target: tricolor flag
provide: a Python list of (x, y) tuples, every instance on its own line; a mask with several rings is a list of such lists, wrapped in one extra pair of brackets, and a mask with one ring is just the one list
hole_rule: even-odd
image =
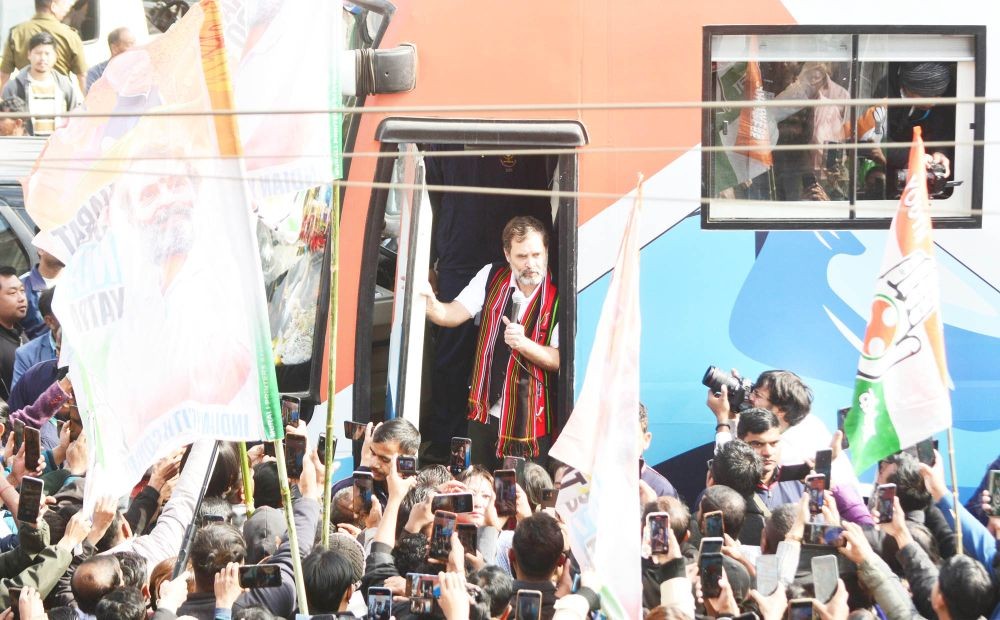
[(549, 454), (577, 470), (563, 478), (556, 509), (567, 525), (572, 550), (583, 571), (596, 571), (600, 577), (602, 608), (610, 618), (641, 618), (641, 579), (640, 568), (641, 536), (639, 502), (639, 360), (640, 333), (639, 294), (639, 218), (641, 199), (640, 184), (602, 310), (581, 393), (571, 416)]
[[(76, 118), (54, 133), (25, 185), (29, 213), (53, 239), (52, 253), (66, 264), (53, 303), (62, 326), (63, 360), (67, 362), (89, 441), (91, 462), (86, 497), (125, 494), (155, 460), (179, 446), (204, 437), (231, 440), (276, 439), (283, 435), (251, 194), (243, 161), (243, 139), (257, 135), (227, 114), (212, 116), (213, 111), (234, 109), (233, 83), (254, 83), (288, 95), (301, 85), (285, 84), (281, 73), (263, 75), (250, 68), (253, 55), (280, 54), (270, 61), (302, 66), (301, 52), (310, 39), (293, 37), (323, 19), (339, 19), (339, 7), (321, 0), (284, 3), (266, 0), (227, 14), (218, 0), (202, 0), (161, 37), (116, 57), (87, 95), (86, 110), (116, 116)], [(257, 158), (259, 174), (250, 177), (262, 189), (266, 164), (283, 164), (290, 171), (301, 158), (288, 143), (267, 144), (267, 158)], [(226, 46), (227, 16), (246, 26), (246, 37), (236, 54)], [(308, 24), (290, 24), (283, 8), (297, 12), (307, 5), (316, 10)], [(230, 60), (241, 57), (240, 75), (232, 76)], [(282, 31), (293, 44), (280, 46)], [(331, 179), (329, 159), (322, 179)]]
[(920, 129), (916, 126), (910, 154), (907, 182), (892, 224), (860, 357), (852, 408), (845, 421), (845, 431), (850, 441), (854, 470), (861, 472), (886, 456), (948, 428), (951, 424), (950, 380), (946, 365), (936, 265), (934, 256), (924, 150)]

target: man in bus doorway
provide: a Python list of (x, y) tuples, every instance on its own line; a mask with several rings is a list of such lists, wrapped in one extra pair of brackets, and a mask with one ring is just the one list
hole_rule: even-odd
[(441, 303), (428, 286), (422, 293), (427, 299), (426, 313), (429, 320), (439, 326), (454, 327), (481, 314), (469, 393), (469, 435), (473, 443), (473, 459), (494, 470), (502, 456), (538, 457), (546, 452), (556, 374), (559, 370), (558, 325), (554, 320), (559, 296), (548, 269), (548, 233), (541, 221), (529, 216), (518, 216), (509, 221), (503, 230), (502, 239), (506, 261), (485, 265), (452, 303)]

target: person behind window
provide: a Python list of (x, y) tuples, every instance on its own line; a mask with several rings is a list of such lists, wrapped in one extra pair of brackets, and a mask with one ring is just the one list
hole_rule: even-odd
[(49, 135), (55, 130), (55, 116), (75, 108), (80, 104), (77, 94), (69, 78), (54, 69), (56, 57), (56, 39), (47, 32), (41, 32), (31, 37), (28, 43), (28, 57), (29, 65), (4, 87), (2, 94), (3, 98), (19, 97), (27, 103), (28, 111), (35, 116), (28, 120), (26, 132), (31, 135)]
[(15, 118), (1, 115), (4, 113), (9, 113), (18, 114), (27, 112), (27, 107), (23, 99), (16, 97), (0, 100), (0, 136), (23, 136), (26, 134), (24, 118)]

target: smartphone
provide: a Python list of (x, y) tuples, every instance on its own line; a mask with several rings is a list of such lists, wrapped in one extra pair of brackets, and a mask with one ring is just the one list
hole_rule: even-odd
[(766, 597), (772, 594), (778, 589), (779, 567), (779, 559), (777, 555), (762, 555), (758, 556), (755, 563), (756, 571), (756, 590)]
[[(264, 452), (265, 456), (275, 457), (276, 453), (273, 441), (264, 441)], [(183, 470), (183, 464), (182, 467)]]
[(723, 563), (723, 557), (721, 553), (702, 553), (699, 558), (699, 568), (703, 598), (717, 598), (721, 593), (721, 588), (719, 582), (722, 577)]
[(344, 420), (344, 430), (345, 438), (354, 441), (364, 440), (367, 428), (368, 425), (348, 420)]
[(879, 523), (887, 523), (892, 521), (894, 514), (894, 499), (896, 495), (896, 484), (889, 483), (878, 486), (876, 507), (879, 513)]
[(409, 598), (417, 596), (419, 592), (419, 586), (421, 577), (429, 577), (430, 575), (419, 573), (406, 573), (406, 583), (405, 596)]
[(991, 470), (989, 473), (989, 486), (988, 486), (991, 498), (990, 513), (995, 516), (1000, 516), (1000, 470)]
[(451, 450), (450, 470), (453, 476), (459, 476), (471, 466), (471, 439), (460, 437), (453, 437), (451, 440)]
[(371, 510), (373, 498), (374, 482), (373, 473), (366, 471), (355, 471), (353, 475), (354, 499), (355, 506), (360, 508), (361, 511), (366, 513)]
[(26, 425), (23, 430), (24, 456), (25, 469), (28, 471), (33, 471), (37, 468), (41, 455), (40, 433), (38, 429)]
[(722, 538), (724, 533), (723, 515), (721, 511), (715, 511), (707, 513), (703, 516), (704, 520), (704, 530), (703, 534), (705, 537)]
[(542, 489), (540, 493), (540, 505), (544, 508), (554, 508), (557, 500), (559, 489)]
[(466, 553), (476, 554), (478, 545), (478, 527), (473, 524), (460, 523), (455, 527), (460, 541)]
[(204, 514), (201, 518), (203, 525), (221, 524), (225, 522), (225, 518), (223, 515), (211, 514)]
[(516, 472), (513, 470), (498, 470), (494, 472), (495, 504), (498, 516), (513, 516), (516, 512)]
[(826, 479), (824, 475), (820, 474), (814, 474), (806, 477), (805, 482), (810, 497), (809, 506), (811, 514), (820, 514), (824, 503), (824, 492), (826, 489)]
[(300, 419), (300, 398), (287, 395), (281, 395), (281, 407), (282, 421), (284, 426), (297, 426)]
[(281, 566), (278, 564), (258, 564), (254, 565), (239, 566), (239, 583), (241, 588), (262, 588), (279, 587), (282, 583)]
[(457, 516), (454, 512), (439, 510), (434, 513), (434, 522), (429, 547), (428, 557), (433, 559), (446, 560), (451, 550), (451, 536), (455, 531)]
[(372, 620), (390, 620), (392, 613), (392, 594), (390, 588), (380, 587), (370, 587), (368, 590), (368, 618)]
[(510, 456), (505, 456), (502, 463), (501, 469), (506, 470), (511, 470), (515, 471), (517, 482), (523, 484), (523, 473), (524, 467), (527, 461), (524, 457)]
[(803, 463), (804, 464), (782, 465), (779, 470), (779, 481), (803, 481), (810, 473), (811, 469), (807, 464)]
[(812, 599), (793, 599), (788, 606), (788, 620), (813, 620), (813, 603)]
[[(317, 455), (321, 463), (325, 463), (326, 453), (326, 433), (320, 433), (318, 437)], [(334, 436), (331, 443), (334, 456), (336, 453), (336, 448), (338, 439)]]
[[(916, 448), (917, 457), (920, 462), (929, 466), (933, 466), (935, 461), (934, 448), (933, 439), (929, 438), (917, 443)], [(27, 441), (27, 433), (25, 436)]]
[(652, 554), (665, 554), (669, 552), (669, 537), (668, 532), (670, 525), (670, 518), (669, 513), (663, 512), (652, 512), (647, 515), (646, 521), (649, 534), (650, 548)]
[(825, 449), (816, 451), (814, 469), (815, 473), (824, 475), (827, 488), (829, 489), (830, 487), (832, 464), (832, 450), (828, 449)]
[(841, 144), (836, 142), (826, 142), (826, 170), (835, 170), (838, 166), (843, 156), (843, 148), (833, 148), (834, 145)]
[(806, 523), (804, 527), (803, 543), (813, 545), (838, 547), (844, 544), (841, 538), (843, 531), (841, 527), (826, 524), (816, 523)]
[(19, 610), (19, 602), (22, 591), (22, 587), (10, 587), (8, 590), (8, 598), (10, 606), (13, 612), (11, 618), (18, 620), (20, 619)]
[(846, 418), (852, 407), (842, 408), (837, 410), (837, 428), (841, 431), (843, 436), (841, 444), (841, 448), (845, 450), (849, 448), (849, 443), (846, 432), (844, 427), (845, 425)]
[(837, 557), (833, 555), (814, 556), (811, 560), (811, 570), (813, 578), (814, 588), (814, 596), (818, 601), (825, 603), (832, 599), (838, 587), (839, 571)]
[(520, 590), (516, 592), (514, 609), (515, 609), (514, 620), (541, 620), (542, 600), (542, 592), (535, 590)]
[(306, 452), (307, 438), (302, 435), (288, 434), (283, 441), (285, 452), (285, 461), (287, 474), (290, 479), (296, 479), (301, 476), (303, 467), (303, 462)]
[(813, 186), (817, 184), (817, 179), (814, 173), (804, 173), (801, 177), (802, 187), (802, 191), (805, 192)]
[(411, 477), (417, 475), (417, 461), (416, 457), (408, 456), (398, 456), (396, 464), (397, 466), (397, 471), (402, 478)]
[(699, 554), (713, 554), (720, 553), (723, 545), (724, 539), (720, 537), (704, 537), (701, 541), (699, 549)]
[(41, 479), (27, 476), (22, 479), (17, 516), (17, 520), (26, 523), (34, 523), (38, 520), (41, 506), (43, 488), (44, 484)]
[(437, 495), (433, 498), (431, 508), (434, 513), (440, 510), (457, 513), (471, 513), (473, 510), (473, 498), (471, 493), (452, 493)]

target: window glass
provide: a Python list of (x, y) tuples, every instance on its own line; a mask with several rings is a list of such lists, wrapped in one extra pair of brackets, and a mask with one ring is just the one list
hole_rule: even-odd
[(15, 231), (4, 216), (0, 214), (0, 265), (8, 265), (14, 268), (19, 274), (27, 272), (31, 267), (29, 258)]

